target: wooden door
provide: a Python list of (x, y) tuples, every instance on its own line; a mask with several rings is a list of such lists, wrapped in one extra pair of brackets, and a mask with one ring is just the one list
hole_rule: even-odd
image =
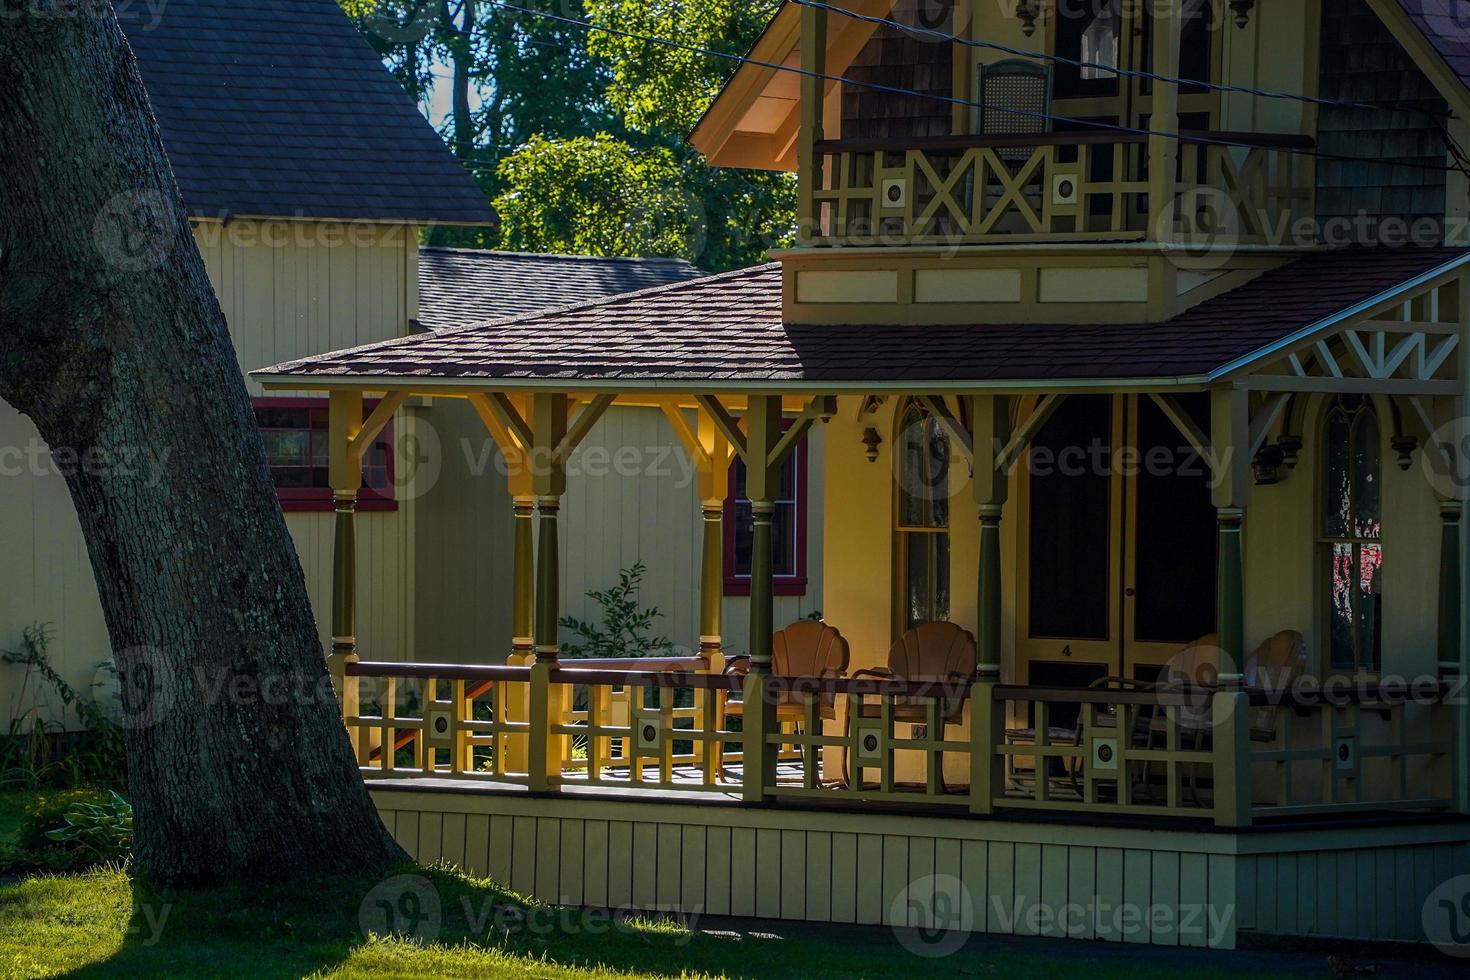
[[(1185, 644), (1211, 631), (1215, 617), (1215, 521), (1207, 465), (1148, 396), (1073, 395), (1065, 401), (1033, 440), (1019, 478), (1021, 519), (1017, 599), (1018, 650), (1017, 681), (1071, 677), (1081, 684), (1105, 675), (1149, 679)], [(1208, 430), (1208, 396), (1179, 395), (1180, 406)]]
[[(1071, 664), (1100, 669), (1103, 676), (1117, 673), (1120, 666), (1121, 533), (1124, 495), (1119, 472), (1112, 466), (1113, 448), (1122, 444), (1125, 399), (1108, 395), (1076, 395), (1066, 398), (1034, 438), (1021, 467), (1020, 494), (1024, 526), (1020, 530), (1018, 608), (1018, 680), (1030, 680), (1032, 663)], [(1078, 672), (1079, 677), (1098, 673), (1092, 669)]]

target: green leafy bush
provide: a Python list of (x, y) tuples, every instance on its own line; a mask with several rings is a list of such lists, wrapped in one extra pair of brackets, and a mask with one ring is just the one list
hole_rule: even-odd
[(652, 635), (654, 624), (664, 614), (656, 607), (641, 609), (639, 602), (639, 593), (646, 566), (640, 562), (620, 571), (618, 584), (606, 590), (590, 590), (585, 594), (602, 608), (602, 623), (594, 623), (564, 616), (558, 625), (579, 635), (583, 641), (562, 644), (562, 654), (567, 657), (582, 658), (669, 656), (673, 651), (673, 643), (666, 637)]
[(113, 794), (91, 789), (43, 791), (27, 803), (22, 817), (10, 840), (0, 840), (0, 873), (31, 872), (64, 872), (80, 870), (108, 861), (121, 860), (126, 857), (127, 849), (105, 858), (100, 857), (81, 841), (52, 839), (50, 833), (68, 824), (68, 813), (77, 807), (114, 808)]
[(46, 832), (46, 838), (68, 848), (77, 848), (89, 854), (98, 862), (118, 861), (125, 860), (130, 853), (133, 835), (133, 815), (131, 805), (115, 791), (110, 791), (108, 800), (101, 803), (74, 802), (62, 814), (65, 823)]

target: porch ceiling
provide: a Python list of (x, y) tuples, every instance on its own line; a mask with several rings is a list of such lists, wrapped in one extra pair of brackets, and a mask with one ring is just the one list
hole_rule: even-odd
[(1383, 248), (1314, 252), (1164, 322), (1135, 324), (974, 324), (939, 326), (838, 326), (783, 323), (780, 266), (767, 265), (464, 328), (408, 337), (285, 363), (252, 375), (268, 387), (302, 390), (323, 388), (498, 389), (840, 392), (1196, 386), (1260, 369), (1300, 346), (1403, 299), (1470, 264), (1470, 248)]

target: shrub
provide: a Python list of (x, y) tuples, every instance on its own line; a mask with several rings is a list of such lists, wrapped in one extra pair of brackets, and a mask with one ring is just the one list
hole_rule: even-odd
[(73, 802), (63, 813), (64, 824), (47, 831), (44, 837), (67, 848), (80, 848), (98, 862), (123, 861), (130, 855), (133, 834), (131, 805), (115, 791), (110, 791), (107, 801), (99, 803)]
[(12, 841), (0, 843), (0, 872), (21, 872), (26, 871), (59, 872), (81, 870), (106, 860), (118, 860), (126, 857), (126, 851), (101, 859), (81, 842), (57, 840), (50, 837), (50, 832), (68, 825), (68, 813), (75, 807), (92, 807), (103, 808), (114, 806), (111, 793), (87, 789), (44, 791), (30, 801)]

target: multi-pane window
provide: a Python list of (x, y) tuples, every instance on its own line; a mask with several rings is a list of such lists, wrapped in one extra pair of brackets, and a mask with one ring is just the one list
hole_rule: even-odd
[[(292, 511), (329, 510), (332, 505), (332, 493), (328, 477), (328, 405), (324, 399), (292, 398), (259, 398), (254, 400), (255, 417), (264, 441), (268, 466), (283, 510)], [(390, 509), (395, 506), (392, 491), (391, 452), (392, 426), (391, 421), (365, 453), (363, 459), (363, 488), (359, 495), (359, 506), (365, 509)], [(376, 403), (366, 403), (363, 411), (370, 414)]]
[(949, 512), (949, 442), (941, 426), (916, 403), (908, 403), (901, 412), (897, 448), (897, 470), (898, 490), (896, 532), (897, 556), (902, 588), (904, 628), (949, 619), (950, 609)]
[[(774, 503), (772, 539), (774, 588), (777, 595), (802, 595), (806, 590), (805, 537), (807, 463), (806, 444), (804, 439), (795, 448), (781, 468)], [(750, 503), (746, 496), (746, 466), (738, 457), (731, 465), (730, 486), (725, 515), (725, 591), (727, 595), (749, 595), (753, 538), (753, 518)]]
[(1358, 396), (1339, 397), (1328, 410), (1324, 436), (1324, 474), (1321, 548), (1327, 568), (1327, 630), (1330, 664), (1334, 669), (1374, 671), (1380, 669), (1382, 650), (1382, 581), (1384, 556), (1381, 542), (1382, 520), (1381, 447), (1380, 425), (1369, 399)]

